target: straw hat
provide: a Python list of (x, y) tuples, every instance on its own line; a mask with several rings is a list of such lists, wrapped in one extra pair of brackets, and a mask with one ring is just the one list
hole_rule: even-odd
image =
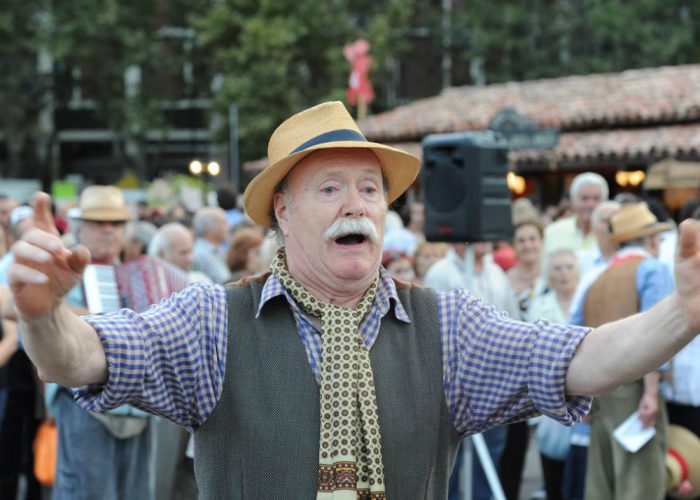
[(389, 204), (400, 196), (413, 182), (419, 171), (420, 163), (417, 158), (403, 151), (384, 145), (367, 141), (342, 103), (338, 101), (321, 104), (294, 115), (285, 121), (273, 132), (268, 145), (268, 166), (250, 182), (244, 194), (246, 212), (256, 222), (267, 227), (271, 224), (270, 217), (274, 189), (297, 163), (311, 152), (324, 149), (353, 148), (371, 149), (379, 160), (388, 185), (387, 195)]
[(660, 223), (652, 213), (644, 202), (624, 205), (620, 210), (613, 215), (610, 222), (611, 226), (611, 232), (610, 239), (615, 242), (623, 242), (638, 238), (655, 234), (669, 230), (672, 227), (666, 223)]
[[(700, 439), (694, 433), (683, 427), (676, 425), (669, 425), (669, 450), (666, 457), (667, 487), (668, 495), (674, 498), (685, 499), (694, 498), (700, 494)], [(684, 491), (679, 491), (678, 487), (685, 481), (690, 481), (685, 483)]]
[(122, 191), (116, 187), (110, 186), (89, 186), (82, 191), (79, 204), (80, 210), (80, 218), (83, 220), (104, 222), (109, 221), (116, 222), (129, 220), (130, 216), (126, 206)]

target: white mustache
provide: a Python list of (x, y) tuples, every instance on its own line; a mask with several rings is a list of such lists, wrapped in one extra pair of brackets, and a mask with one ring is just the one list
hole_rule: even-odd
[(368, 217), (362, 217), (360, 218), (342, 218), (336, 219), (332, 225), (327, 230), (324, 235), (326, 241), (330, 241), (349, 234), (361, 234), (369, 238), (372, 243), (376, 243), (378, 240), (378, 233), (375, 225)]

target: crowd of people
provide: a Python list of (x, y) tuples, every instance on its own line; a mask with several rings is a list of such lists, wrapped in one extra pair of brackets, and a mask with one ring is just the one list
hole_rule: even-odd
[[(521, 198), (513, 204), (513, 241), (446, 243), (427, 242), (423, 236), (424, 206), (418, 200), (386, 215), (381, 264), (399, 283), (411, 283), (446, 292), (459, 288), (519, 321), (535, 324), (545, 321), (595, 327), (647, 310), (674, 290), (673, 255), (678, 233), (676, 225), (657, 201), (626, 197), (610, 200), (607, 182), (600, 176), (591, 172), (577, 175), (569, 189), (570, 209), (553, 216)], [(64, 385), (44, 383), (24, 351), (15, 321), (3, 319), (0, 348), (0, 496), (15, 499), (19, 487), (30, 500), (47, 494), (33, 474), (33, 441), (40, 422), (54, 419), (58, 429), (58, 455), (51, 499), (73, 499), (79, 489), (82, 498), (147, 499), (192, 498), (197, 492), (192, 460), (194, 452), (189, 432), (145, 411), (137, 396), (133, 405), (122, 405), (105, 413), (87, 410)], [(665, 462), (669, 422), (684, 426), (700, 437), (700, 369), (695, 361), (700, 343), (696, 338), (667, 365), (594, 400), (591, 414), (572, 428), (546, 416), (518, 422), (520, 415), (483, 433), (507, 499), (518, 499), (525, 456), (532, 428), (540, 453), (546, 499), (663, 498), (666, 492)], [(140, 312), (194, 283), (221, 285), (277, 270), (280, 241), (271, 229), (246, 215), (234, 190), (225, 186), (217, 191), (217, 206), (206, 206), (191, 214), (180, 205), (155, 210), (144, 204), (129, 207), (119, 189), (111, 186), (88, 186), (72, 208), (68, 203), (52, 207), (52, 219), (66, 249), (88, 249), (92, 265), (113, 267), (121, 305)], [(0, 286), (6, 287), (15, 244), (37, 225), (37, 206), (0, 194)], [(636, 453), (625, 452), (612, 438), (614, 429), (637, 410), (644, 426), (657, 428), (655, 436)], [(90, 295), (99, 291), (82, 282), (65, 295), (72, 311), (79, 315), (92, 314)], [(472, 473), (473, 499), (490, 499), (492, 492), (477, 456)], [(464, 496), (464, 470), (458, 457), (450, 482), (450, 499)], [(193, 429), (186, 416), (182, 416), (183, 427)]]

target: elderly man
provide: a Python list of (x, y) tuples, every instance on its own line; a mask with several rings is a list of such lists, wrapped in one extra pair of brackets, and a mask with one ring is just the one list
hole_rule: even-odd
[[(90, 494), (104, 498), (138, 498), (149, 499), (152, 495), (150, 463), (152, 451), (151, 420), (148, 414), (131, 406), (123, 406), (106, 414), (94, 414), (77, 405), (67, 387), (50, 384), (46, 388), (48, 408), (55, 416), (60, 438), (56, 478), (52, 498), (56, 500), (75, 498), (75, 490), (81, 490), (86, 499)], [(77, 242), (90, 252), (92, 263), (115, 266), (119, 263), (125, 240), (125, 224), (130, 217), (120, 189), (108, 186), (91, 186), (83, 190), (80, 199), (80, 219), (75, 221), (74, 228)], [(74, 286), (67, 296), (68, 305), (78, 308), (86, 308), (85, 291), (82, 286)]]
[(602, 201), (608, 199), (609, 189), (607, 183), (603, 177), (593, 172), (587, 172), (576, 176), (570, 187), (570, 194), (574, 215), (557, 221), (546, 226), (544, 236), (544, 251), (545, 255), (561, 248), (569, 248), (579, 251), (587, 251), (595, 246), (595, 237), (591, 230), (591, 215), (596, 206)]
[(228, 228), (226, 218), (226, 213), (219, 207), (203, 207), (196, 212), (193, 221), (193, 229), (195, 234), (194, 255), (194, 269), (207, 275), (214, 283), (223, 284), (229, 281), (231, 277), (230, 271), (227, 266), (221, 248), (225, 242)]
[(62, 248), (49, 220), (47, 195), (36, 196), (35, 209), (44, 231), (31, 231), (15, 248), (16, 261), (10, 273), (14, 303), (22, 325), (24, 345), (44, 377), (76, 388), (77, 403), (100, 412), (130, 400), (195, 431), (196, 470), (201, 498), (445, 498), (448, 475), (460, 437), (543, 412), (566, 424), (581, 419), (591, 400), (579, 395), (606, 392), (659, 366), (700, 330), (700, 260), (692, 227), (683, 225), (678, 266), (679, 292), (648, 312), (597, 329), (513, 321), (461, 290), (445, 292), (416, 288), (392, 280), (380, 266), (384, 218), (389, 204), (413, 183), (420, 165), (417, 159), (399, 150), (365, 140), (342, 103), (326, 103), (297, 114), (280, 125), (269, 140), (269, 166), (249, 184), (244, 197), (248, 215), (263, 226), (276, 225), (285, 244), (271, 265), (272, 274), (225, 287), (196, 284), (140, 315), (129, 311), (80, 319), (63, 306), (62, 298), (78, 280), (89, 257), (86, 251)]
[(187, 273), (191, 283), (198, 282), (212, 283), (212, 281), (208, 276), (201, 272), (192, 270), (193, 264), (193, 251), (194, 241), (192, 233), (188, 228), (179, 223), (168, 223), (159, 228), (156, 232), (148, 247), (148, 255), (163, 260)]
[[(612, 393), (595, 399), (592, 412), (593, 418), (587, 465), (585, 497), (592, 500), (601, 500), (621, 498), (638, 498), (661, 499), (665, 493), (665, 436), (668, 424), (664, 404), (659, 392), (660, 371), (654, 370), (638, 379), (622, 386)], [(610, 240), (619, 243), (621, 248), (614, 254), (608, 267), (589, 287), (579, 308), (572, 316), (572, 323), (594, 326), (627, 317), (650, 308), (673, 291), (673, 279), (667, 266), (658, 260), (660, 234), (669, 228), (668, 224), (659, 223), (643, 202), (623, 206), (610, 219)], [(635, 453), (629, 453), (612, 438), (613, 431), (637, 410), (645, 427), (656, 426), (656, 434), (644, 447)]]

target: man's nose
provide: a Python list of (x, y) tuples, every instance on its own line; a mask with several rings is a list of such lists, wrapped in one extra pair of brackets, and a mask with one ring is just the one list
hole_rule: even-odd
[(343, 216), (348, 217), (359, 217), (365, 215), (365, 210), (364, 201), (362, 197), (357, 189), (349, 189), (347, 197), (343, 209)]

